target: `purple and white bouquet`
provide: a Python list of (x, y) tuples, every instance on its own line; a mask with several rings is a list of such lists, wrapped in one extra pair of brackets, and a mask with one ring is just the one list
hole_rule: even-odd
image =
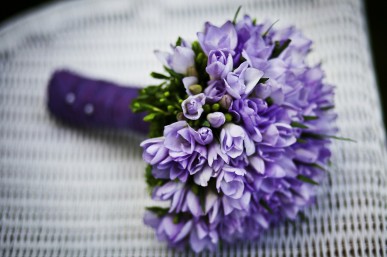
[(143, 158), (149, 165), (146, 171), (146, 178), (153, 200), (169, 202), (158, 207), (149, 207), (144, 218), (146, 224), (154, 228), (158, 239), (166, 241), (170, 247), (181, 248), (188, 246), (198, 253), (206, 249), (215, 250), (220, 242), (232, 243), (241, 240), (255, 239), (270, 227), (286, 219), (294, 220), (299, 212), (314, 202), (318, 184), (324, 179), (331, 154), (329, 147), (337, 129), (333, 124), (337, 116), (333, 110), (333, 87), (323, 81), (324, 73), (320, 65), (308, 66), (305, 59), (311, 49), (312, 42), (294, 27), (276, 29), (269, 23), (258, 24), (247, 14), (240, 20), (228, 21), (219, 27), (210, 23), (205, 23), (204, 32), (197, 33), (197, 40), (192, 42), (179, 38), (169, 52), (156, 51), (157, 56), (163, 64), (167, 74), (152, 73), (152, 77), (163, 80), (161, 84), (142, 89), (137, 99), (132, 102), (133, 112), (147, 111), (144, 121), (150, 121), (150, 138), (142, 142)]

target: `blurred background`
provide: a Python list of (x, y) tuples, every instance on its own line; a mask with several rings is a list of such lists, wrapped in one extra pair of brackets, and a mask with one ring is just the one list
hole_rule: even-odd
[[(385, 1), (364, 1), (366, 14), (368, 18), (369, 35), (373, 56), (373, 60), (380, 93), (380, 98), (383, 109), (384, 120), (385, 128), (387, 123), (387, 67), (387, 51), (386, 47), (387, 37), (386, 29), (387, 23), (387, 16), (384, 11)], [(30, 12), (39, 7), (55, 1), (53, 0), (17, 0), (3, 4), (0, 10), (0, 26), (5, 23), (8, 19), (14, 19), (21, 15)]]

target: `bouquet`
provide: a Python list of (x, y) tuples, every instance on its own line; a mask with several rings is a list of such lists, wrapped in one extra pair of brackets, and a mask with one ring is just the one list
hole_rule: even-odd
[[(149, 128), (149, 138), (142, 142), (143, 158), (148, 165), (146, 169), (146, 180), (153, 199), (162, 202), (157, 206), (148, 207), (144, 219), (145, 223), (154, 229), (158, 238), (174, 248), (190, 247), (196, 252), (217, 249), (220, 242), (229, 243), (256, 239), (266, 230), (284, 220), (294, 220), (300, 212), (313, 203), (319, 183), (323, 181), (329, 164), (331, 139), (342, 139), (335, 136), (337, 130), (334, 123), (337, 116), (333, 109), (333, 86), (324, 82), (324, 73), (320, 65), (310, 66), (305, 61), (313, 43), (294, 27), (279, 29), (267, 22), (260, 24), (247, 15), (237, 22), (238, 9), (233, 21), (228, 21), (219, 27), (208, 22), (204, 25), (204, 31), (197, 34), (197, 40), (190, 42), (179, 37), (169, 52), (155, 52), (164, 66), (165, 73), (151, 73), (152, 77), (160, 79), (162, 83), (141, 89), (116, 86), (108, 82), (83, 78), (70, 72), (60, 71), (54, 74), (48, 89), (48, 107), (53, 114), (66, 122), (77, 125), (128, 128), (144, 132)], [(130, 101), (133, 113), (127, 113)]]
[(337, 116), (333, 110), (333, 87), (323, 81), (324, 73), (320, 65), (308, 66), (305, 59), (311, 50), (312, 41), (294, 27), (276, 29), (269, 23), (259, 24), (247, 14), (240, 20), (228, 21), (219, 27), (208, 22), (204, 26), (204, 31), (197, 33), (197, 40), (192, 42), (179, 38), (169, 52), (155, 52), (164, 66), (165, 74), (151, 73), (153, 77), (162, 81), (159, 85), (144, 88), (132, 103), (133, 112), (147, 112), (144, 120), (150, 123), (150, 138), (142, 142), (143, 158), (149, 165), (146, 170), (146, 180), (154, 200), (169, 203), (147, 208), (145, 223), (154, 229), (159, 240), (164, 240), (170, 247), (183, 248), (189, 245), (196, 253), (206, 249), (215, 250), (221, 241), (227, 243), (258, 238), (267, 229), (285, 219), (294, 220), (299, 212), (313, 203), (318, 184), (324, 179), (331, 154), (329, 147), (336, 130), (333, 123)]

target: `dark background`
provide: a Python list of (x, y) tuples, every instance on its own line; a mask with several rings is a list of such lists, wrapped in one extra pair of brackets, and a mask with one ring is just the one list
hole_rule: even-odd
[[(385, 12), (387, 9), (384, 8), (386, 2), (379, 0), (363, 0), (366, 8), (371, 45), (373, 54), (373, 60), (376, 71), (377, 79), (379, 87), (380, 97), (383, 106), (384, 120), (386, 125), (387, 103), (387, 69), (384, 67), (387, 67), (387, 15)], [(3, 3), (0, 11), (0, 23), (1, 23), (8, 19), (27, 11), (53, 1), (45, 0), (15, 0), (11, 2), (9, 0), (7, 4)]]

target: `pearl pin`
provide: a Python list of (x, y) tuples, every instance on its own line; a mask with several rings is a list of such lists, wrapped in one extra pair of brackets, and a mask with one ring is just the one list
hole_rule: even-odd
[(84, 110), (85, 114), (90, 115), (94, 112), (94, 107), (93, 105), (89, 103), (90, 104), (86, 104), (84, 108)]

